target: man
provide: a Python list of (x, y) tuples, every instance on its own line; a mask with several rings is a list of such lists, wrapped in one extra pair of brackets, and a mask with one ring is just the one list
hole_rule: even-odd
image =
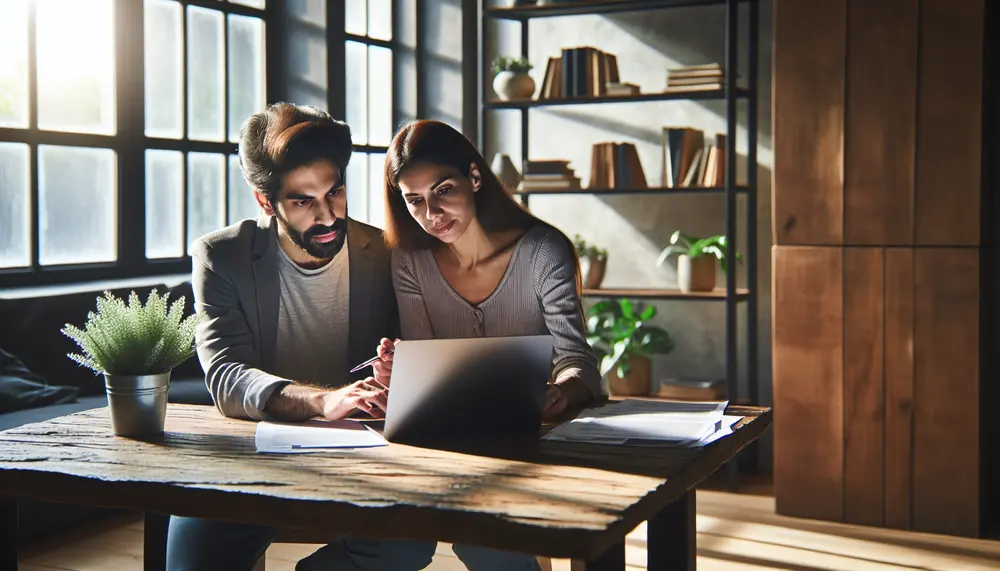
[[(302, 420), (314, 417), (337, 419), (360, 413), (381, 418), (387, 405), (387, 388), (373, 377), (351, 379), (348, 370), (371, 357), (383, 337), (396, 338), (399, 318), (390, 273), (390, 258), (379, 229), (348, 219), (344, 176), (352, 151), (350, 127), (315, 108), (278, 103), (250, 117), (242, 127), (239, 154), (243, 172), (264, 214), (256, 220), (245, 220), (200, 238), (193, 247), (193, 287), (196, 308), (206, 314), (198, 328), (198, 355), (216, 406), (226, 416), (259, 420)], [(250, 571), (276, 535), (272, 528), (172, 516), (168, 536), (167, 568), (173, 571), (234, 569)], [(434, 542), (393, 540), (380, 541), (345, 538), (300, 561), (296, 570), (421, 569), (429, 565), (436, 546)]]

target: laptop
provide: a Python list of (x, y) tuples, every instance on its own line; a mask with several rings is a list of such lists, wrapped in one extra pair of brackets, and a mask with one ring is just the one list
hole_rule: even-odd
[(388, 441), (404, 443), (422, 443), (490, 435), (524, 435), (537, 432), (541, 424), (545, 396), (552, 365), (553, 341), (550, 335), (399, 341), (394, 351), (392, 375), (383, 433)]

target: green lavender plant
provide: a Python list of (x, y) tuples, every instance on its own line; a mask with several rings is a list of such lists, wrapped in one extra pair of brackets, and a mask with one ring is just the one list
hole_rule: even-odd
[(150, 293), (144, 306), (134, 291), (129, 295), (128, 304), (106, 291), (97, 300), (97, 312), (90, 312), (83, 329), (68, 323), (61, 332), (76, 342), (82, 352), (67, 354), (70, 359), (98, 374), (121, 375), (141, 375), (165, 373), (187, 360), (195, 351), (195, 327), (200, 316), (195, 314), (184, 317), (185, 300), (181, 297), (168, 306), (169, 293), (160, 296), (154, 288)]

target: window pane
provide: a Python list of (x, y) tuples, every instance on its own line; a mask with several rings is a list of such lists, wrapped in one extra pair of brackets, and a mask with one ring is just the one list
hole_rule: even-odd
[(146, 162), (145, 216), (146, 230), (146, 258), (176, 258), (184, 255), (183, 228), (184, 187), (183, 182), (183, 154), (179, 151), (157, 150), (147, 150), (145, 154)]
[(36, 28), (38, 88), (38, 121), (40, 129), (103, 134), (114, 134), (116, 130), (114, 27), (113, 0), (38, 0)]
[(368, 140), (367, 129), (367, 45), (358, 42), (348, 41), (346, 45), (346, 120), (352, 131), (352, 139), (355, 144), (366, 145)]
[(188, 138), (199, 140), (218, 141), (225, 141), (224, 110), (224, 72), (223, 17), (221, 12), (194, 6), (188, 6), (187, 23), (188, 79)]
[(256, 8), (263, 9), (266, 7), (266, 0), (230, 0), (231, 3), (238, 4)]
[(229, 14), (228, 46), (229, 60), (229, 140), (235, 142), (239, 140), (240, 127), (245, 119), (262, 108), (265, 103), (265, 82), (264, 25), (261, 19)]
[(362, 153), (354, 153), (348, 165), (345, 183), (347, 194), (347, 202), (348, 214), (351, 218), (364, 222), (368, 222), (367, 213), (368, 164), (367, 155)]
[(369, 131), (368, 135), (369, 143), (374, 146), (388, 146), (391, 141), (393, 127), (392, 123), (393, 107), (392, 59), (393, 55), (391, 49), (375, 46), (370, 46), (368, 67), (369, 87), (368, 91)]
[(368, 36), (375, 39), (388, 40), (392, 40), (392, 21), (391, 0), (368, 0)]
[(0, 267), (20, 267), (30, 265), (30, 227), (31, 215), (29, 165), (29, 145), (16, 143), (0, 143)]
[(40, 223), (39, 262), (45, 265), (114, 261), (117, 257), (116, 154), (108, 149), (39, 145), (38, 150)]
[(230, 224), (248, 218), (256, 218), (261, 212), (251, 189), (244, 178), (237, 155), (230, 155), (229, 160), (229, 220), (226, 222)]
[(366, 0), (345, 0), (345, 33), (364, 36), (367, 32)]
[(187, 243), (189, 247), (199, 237), (225, 226), (225, 200), (226, 168), (224, 155), (212, 153), (189, 153), (188, 159), (187, 212), (188, 222)]
[(176, 139), (183, 138), (183, 82), (182, 7), (178, 2), (170, 0), (145, 0), (144, 10), (145, 78), (145, 132), (147, 136)]
[(28, 30), (27, 0), (2, 0), (0, 4), (0, 76), (0, 126), (22, 128), (28, 127)]
[(385, 225), (384, 206), (384, 177), (378, 174), (384, 172), (385, 153), (379, 154), (371, 154), (368, 156), (369, 162), (369, 189), (368, 212), (368, 223), (378, 227), (384, 229)]

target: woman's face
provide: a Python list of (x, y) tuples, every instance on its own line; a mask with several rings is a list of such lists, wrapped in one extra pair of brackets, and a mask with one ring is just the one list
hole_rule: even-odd
[(402, 197), (410, 214), (427, 233), (446, 243), (453, 243), (462, 236), (476, 217), (476, 211), (474, 197), (481, 185), (480, 171), (473, 163), (468, 177), (452, 167), (429, 164), (418, 164), (406, 170), (399, 180)]

